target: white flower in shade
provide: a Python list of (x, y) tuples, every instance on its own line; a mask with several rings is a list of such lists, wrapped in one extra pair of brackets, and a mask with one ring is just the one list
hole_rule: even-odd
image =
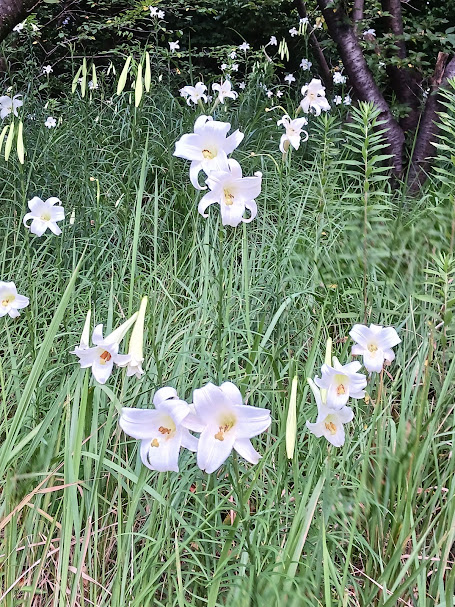
[(308, 120), (305, 118), (293, 119), (292, 121), (288, 115), (284, 115), (277, 123), (277, 125), (283, 125), (287, 132), (281, 136), (280, 145), (280, 151), (285, 154), (291, 144), (295, 150), (299, 149), (301, 138), (301, 133), (304, 132), (304, 141), (308, 140), (308, 134), (302, 127), (308, 124)]
[(339, 410), (334, 410), (326, 406), (322, 401), (321, 395), (318, 389), (309, 378), (307, 383), (309, 383), (314, 395), (318, 409), (317, 419), (315, 423), (305, 422), (308, 428), (317, 438), (324, 436), (330, 443), (336, 447), (340, 447), (344, 445), (345, 439), (345, 433), (343, 425), (353, 420), (354, 414), (351, 408), (346, 405)]
[(278, 42), (277, 44), (277, 38), (275, 36), (271, 36), (270, 40), (268, 44), (268, 45), (272, 45), (277, 46)]
[(222, 71), (224, 71), (228, 69), (228, 64), (224, 63), (220, 65), (221, 72)]
[(273, 91), (269, 90), (266, 92), (266, 96), (269, 98), (271, 98), (273, 95)]
[(99, 87), (98, 82), (93, 82), (93, 80), (90, 80), (88, 83), (88, 88), (91, 90), (98, 89)]
[(141, 440), (140, 455), (143, 464), (150, 469), (162, 472), (171, 471), (179, 472), (178, 457), (182, 446), (192, 451), (197, 451), (198, 445), (198, 439), (192, 435), (182, 424), (191, 411), (189, 405), (184, 401), (179, 399), (176, 390), (170, 387), (164, 387), (156, 392), (153, 399), (154, 409), (122, 408), (119, 424), (126, 434), (136, 439)]
[(252, 464), (257, 464), (261, 456), (252, 446), (250, 439), (267, 430), (271, 423), (270, 410), (244, 405), (241, 394), (237, 387), (232, 382), (225, 382), (218, 387), (211, 383), (199, 389), (194, 390), (193, 397), (194, 408), (197, 420), (189, 417), (183, 422), (188, 428), (197, 432), (201, 431), (197, 453), (197, 465), (209, 474), (215, 471), (227, 460), (233, 448), (244, 458)]
[(169, 42), (170, 51), (173, 52), (180, 49), (178, 40), (174, 42)]
[(203, 170), (207, 175), (214, 170), (227, 170), (227, 157), (236, 149), (243, 139), (244, 134), (237, 130), (227, 138), (227, 133), (231, 127), (230, 123), (215, 121), (209, 116), (201, 115), (195, 122), (193, 134), (185, 134), (176, 143), (174, 155), (191, 161), (190, 172), (190, 180), (195, 188), (201, 190), (207, 188), (199, 186), (198, 179), (199, 172)]
[(218, 91), (218, 95), (217, 99), (220, 103), (224, 103), (225, 98), (231, 98), (235, 100), (238, 96), (238, 93), (232, 90), (232, 86), (230, 80), (225, 80), (224, 82), (212, 84), (212, 88), (214, 91)]
[(143, 351), (144, 329), (145, 312), (147, 307), (148, 298), (143, 296), (136, 320), (131, 335), (129, 345), (128, 354), (130, 355), (131, 359), (127, 366), (127, 376), (131, 376), (135, 375), (139, 379), (144, 372), (142, 368), (142, 364), (144, 360)]
[(17, 293), (17, 289), (14, 282), (6, 282), (0, 281), (0, 318), (7, 314), (12, 318), (17, 318), (20, 314), (19, 310), (29, 306), (29, 300), (28, 298)]
[(44, 124), (48, 129), (56, 127), (57, 121), (56, 123), (56, 119), (50, 116), (46, 120)]
[(312, 62), (305, 58), (304, 57), (301, 61), (300, 66), (302, 69), (302, 70), (307, 71), (312, 67)]
[(352, 97), (351, 99), (350, 95), (346, 95), (343, 101), (344, 105), (351, 105), (352, 103)]
[(51, 65), (46, 65), (48, 66), (43, 66), (43, 73), (48, 75), (53, 72), (53, 67), (52, 69)]
[(158, 10), (157, 15), (158, 19), (164, 19), (165, 15), (165, 12), (162, 10)]
[(152, 6), (149, 7), (150, 11), (150, 16), (155, 17), (157, 16), (158, 9), (156, 7)]
[(342, 104), (342, 97), (338, 95), (334, 97), (333, 102), (335, 105), (339, 105)]
[[(250, 177), (242, 177), (242, 171), (240, 165), (237, 161), (230, 159), (226, 170), (211, 172), (206, 181), (211, 191), (203, 196), (199, 203), (198, 208), (199, 213), (206, 219), (209, 215), (204, 213), (210, 204), (217, 203), (220, 205), (222, 224), (234, 227), (238, 226), (241, 222), (248, 223), (252, 221), (257, 215), (257, 207), (255, 199), (261, 192), (262, 173), (256, 172), (254, 176)], [(250, 211), (250, 218), (244, 218), (243, 216), (246, 208)]]
[[(48, 228), (56, 235), (61, 235), (61, 230), (56, 223), (62, 221), (65, 217), (64, 209), (61, 205), (61, 201), (56, 197), (51, 197), (44, 201), (35, 195), (28, 203), (29, 210), (31, 211), (24, 216), (23, 223), (31, 232), (39, 237), (43, 235)], [(32, 220), (30, 225), (26, 225), (28, 220)]]
[(240, 46), (239, 44), (238, 49), (245, 52), (250, 49), (250, 44), (245, 41)]
[(333, 80), (334, 84), (345, 84), (346, 82), (346, 76), (344, 76), (339, 72), (338, 71), (333, 74)]
[(299, 24), (304, 25), (309, 25), (309, 21), (308, 17), (302, 17), (304, 18), (300, 18), (299, 23)]
[(16, 25), (13, 29), (13, 31), (19, 33), (24, 29), (25, 25), (25, 21)]
[(376, 33), (375, 29), (368, 29), (363, 32), (363, 37), (365, 38), (372, 37), (372, 38), (376, 37)]
[[(37, 32), (39, 31), (39, 27), (35, 24), (33, 23), (29, 24), (31, 25), (32, 32)], [(68, 20), (69, 22), (69, 19)]]
[(289, 85), (296, 80), (293, 74), (287, 74), (284, 79)]
[(180, 90), (181, 95), (185, 97), (189, 106), (191, 102), (197, 104), (201, 100), (207, 103), (207, 96), (204, 92), (208, 89), (202, 82), (198, 82), (194, 87), (189, 85), (184, 87)]
[(0, 96), (0, 118), (4, 119), (7, 116), (12, 113), (17, 117), (18, 115), (17, 109), (23, 105), (23, 101), (18, 98), (23, 96), (21, 95), (16, 95), (12, 98), (8, 96)]
[[(94, 378), (101, 384), (105, 384), (112, 372), (114, 363), (120, 367), (124, 367), (131, 361), (131, 356), (119, 354), (119, 345), (126, 333), (135, 321), (138, 314), (137, 311), (134, 315), (109, 335), (103, 338), (103, 325), (99, 324), (95, 328), (92, 335), (92, 341), (96, 347), (88, 347), (87, 343), (81, 339), (81, 345), (75, 349), (72, 353), (78, 356), (81, 368), (91, 368)], [(87, 320), (83, 330), (87, 332)]]
[(239, 89), (244, 90), (245, 90), (246, 86), (246, 83), (243, 81), (238, 84)]
[(300, 105), (305, 113), (308, 113), (312, 109), (317, 116), (320, 115), (322, 110), (326, 111), (330, 110), (330, 106), (325, 96), (325, 87), (323, 87), (320, 80), (316, 79), (312, 79), (310, 83), (302, 87), (301, 92), (304, 97), (301, 101)]
[(239, 68), (239, 64), (235, 63), (233, 65), (232, 63), (231, 69), (232, 71), (237, 72)]
[(352, 329), (349, 334), (356, 343), (352, 349), (352, 355), (359, 355), (363, 356), (363, 364), (370, 373), (374, 371), (379, 372), (382, 370), (384, 361), (391, 362), (395, 359), (395, 355), (392, 348), (402, 342), (395, 329), (391, 327), (384, 327), (372, 324), (368, 327), (357, 323)]
[(290, 33), (291, 37), (293, 37), (297, 35), (298, 35), (298, 30), (294, 27), (289, 30), (289, 35)]
[(233, 52), (232, 50), (230, 54), (229, 52), (229, 56), (231, 59), (235, 59), (237, 55), (236, 51), (234, 49)]
[(334, 410), (339, 410), (347, 404), (349, 397), (356, 398), (364, 398), (365, 394), (364, 388), (366, 387), (367, 379), (365, 375), (358, 373), (361, 366), (360, 362), (355, 361), (342, 366), (334, 356), (332, 366), (324, 363), (321, 368), (321, 378), (316, 377), (314, 383), (320, 388), (326, 391), (326, 396), (325, 404), (330, 408)]
[(283, 96), (283, 92), (281, 90), (277, 90), (276, 95), (279, 99), (280, 98)]

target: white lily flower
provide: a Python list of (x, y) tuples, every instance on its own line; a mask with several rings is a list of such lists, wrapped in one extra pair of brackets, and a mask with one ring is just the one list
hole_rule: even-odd
[(294, 119), (292, 121), (288, 115), (284, 115), (277, 123), (277, 125), (283, 125), (287, 132), (281, 136), (280, 144), (279, 148), (282, 153), (286, 153), (290, 144), (294, 149), (298, 150), (300, 145), (302, 131), (305, 135), (303, 141), (308, 141), (308, 133), (302, 127), (308, 124), (308, 120), (306, 118)]
[(325, 87), (323, 87), (320, 80), (316, 79), (312, 79), (310, 83), (302, 87), (301, 92), (304, 97), (301, 101), (300, 105), (305, 113), (308, 113), (311, 109), (314, 110), (315, 115), (318, 116), (321, 114), (321, 110), (326, 111), (330, 110), (330, 106), (325, 96)]
[(194, 87), (189, 85), (184, 87), (180, 90), (181, 96), (185, 97), (189, 106), (191, 102), (197, 104), (201, 100), (207, 103), (207, 96), (204, 92), (208, 89), (202, 82), (198, 82)]
[(363, 32), (363, 37), (368, 39), (368, 37), (376, 38), (376, 33), (375, 29), (368, 29)]
[(158, 9), (157, 14), (158, 19), (164, 19), (165, 15), (165, 12), (163, 10), (159, 10)]
[(246, 83), (243, 81), (239, 83), (238, 86), (241, 90), (245, 90), (246, 86)]
[(327, 391), (326, 394), (325, 404), (332, 410), (339, 410), (347, 404), (349, 397), (358, 399), (365, 397), (365, 389), (367, 382), (366, 376), (357, 372), (361, 368), (361, 364), (357, 361), (352, 362), (342, 366), (334, 356), (332, 366), (324, 363), (321, 368), (321, 378), (316, 377), (314, 383), (320, 388)]
[(246, 54), (246, 51), (250, 49), (250, 44), (245, 41), (240, 45), (239, 44), (238, 49), (244, 51)]
[(312, 62), (305, 58), (304, 57), (301, 61), (300, 66), (304, 71), (310, 70), (310, 69), (312, 66)]
[(164, 387), (156, 392), (153, 399), (155, 410), (148, 410), (123, 407), (119, 423), (124, 432), (130, 436), (141, 441), (140, 454), (143, 464), (150, 469), (162, 472), (169, 471), (179, 472), (178, 457), (182, 446), (192, 451), (197, 451), (198, 445), (198, 439), (192, 435), (182, 424), (191, 411), (190, 406), (184, 401), (179, 399), (176, 390), (170, 387)]
[(289, 85), (296, 80), (293, 74), (288, 74), (284, 79)]
[(25, 21), (16, 25), (13, 29), (13, 31), (19, 33), (24, 29), (25, 25)]
[(269, 99), (273, 96), (273, 91), (269, 90), (267, 90), (266, 95)]
[(210, 116), (201, 115), (194, 123), (194, 134), (185, 134), (176, 142), (174, 155), (191, 161), (190, 172), (190, 181), (197, 190), (207, 189), (199, 185), (198, 180), (199, 171), (203, 170), (208, 176), (212, 170), (227, 170), (227, 157), (236, 149), (243, 139), (244, 134), (237, 130), (227, 138), (227, 133), (231, 127), (230, 123), (216, 121)]
[(232, 382), (225, 382), (218, 387), (211, 383), (199, 389), (194, 390), (193, 398), (194, 408), (198, 421), (194, 421), (190, 416), (183, 422), (186, 427), (195, 431), (201, 431), (197, 454), (197, 462), (199, 467), (209, 473), (215, 472), (226, 460), (233, 448), (244, 458), (252, 464), (256, 464), (261, 456), (252, 446), (250, 439), (267, 430), (271, 423), (270, 410), (244, 405), (241, 394), (237, 387)]
[(235, 63), (233, 65), (232, 63), (231, 69), (232, 71), (237, 72), (239, 68), (239, 64)]
[(23, 96), (18, 94), (12, 98), (8, 96), (0, 96), (0, 118), (3, 119), (7, 116), (12, 113), (17, 117), (18, 115), (17, 108), (23, 106), (23, 101), (18, 98)]
[(131, 359), (127, 366), (127, 376), (135, 375), (139, 379), (144, 372), (142, 368), (142, 362), (144, 361), (143, 352), (144, 326), (145, 313), (147, 306), (148, 298), (143, 296), (140, 306), (137, 318), (131, 334), (128, 353), (131, 357)]
[[(203, 196), (199, 203), (198, 208), (199, 213), (206, 219), (209, 215), (204, 213), (210, 204), (217, 203), (220, 205), (222, 224), (234, 227), (238, 226), (240, 222), (249, 223), (257, 216), (257, 206), (254, 199), (260, 194), (261, 190), (262, 173), (257, 172), (251, 177), (242, 178), (242, 170), (240, 164), (232, 158), (228, 162), (228, 167), (224, 170), (211, 172), (206, 181), (211, 191)], [(250, 218), (243, 217), (246, 208), (250, 211)]]
[[(56, 235), (63, 233), (56, 223), (65, 219), (65, 214), (64, 209), (61, 205), (61, 201), (56, 197), (51, 197), (44, 201), (35, 195), (27, 204), (31, 212), (27, 213), (23, 219), (23, 223), (31, 232), (39, 237), (43, 235), (48, 228)], [(27, 226), (27, 222), (31, 219), (31, 224)]]
[(268, 45), (272, 45), (277, 46), (278, 42), (277, 43), (277, 39), (276, 37), (272, 35), (268, 44)]
[(294, 27), (289, 30), (289, 35), (290, 33), (291, 37), (293, 37), (297, 35), (298, 35), (298, 30)]
[(320, 392), (311, 379), (307, 379), (315, 398), (318, 409), (318, 415), (315, 423), (305, 422), (308, 428), (317, 438), (324, 436), (330, 443), (336, 447), (340, 447), (344, 445), (345, 439), (345, 433), (343, 424), (350, 422), (354, 416), (353, 410), (346, 405), (339, 410), (334, 410), (326, 406), (322, 401)]
[(277, 90), (276, 95), (279, 99), (280, 98), (283, 96), (283, 92), (281, 90)]
[(50, 116), (46, 120), (44, 124), (48, 129), (56, 127), (57, 121), (56, 123), (56, 119)]
[(6, 282), (0, 281), (0, 318), (7, 314), (12, 318), (17, 318), (20, 314), (19, 310), (29, 306), (29, 299), (26, 297), (18, 294), (16, 286), (14, 282)]
[(349, 334), (356, 343), (352, 349), (352, 355), (356, 356), (360, 355), (363, 356), (363, 364), (370, 373), (374, 371), (379, 372), (382, 370), (384, 361), (391, 362), (396, 358), (392, 348), (402, 342), (395, 329), (391, 327), (384, 327), (380, 325), (371, 324), (369, 328), (367, 326), (356, 324), (352, 329)]
[(308, 17), (304, 17), (299, 19), (299, 24), (304, 25), (309, 25), (309, 19)]
[(352, 99), (350, 95), (346, 95), (343, 101), (344, 105), (346, 105), (348, 106), (352, 104)]
[(212, 84), (212, 88), (214, 91), (218, 91), (218, 95), (217, 99), (220, 103), (224, 104), (224, 100), (227, 98), (232, 98), (234, 101), (238, 97), (238, 93), (232, 90), (232, 86), (230, 80), (225, 80), (224, 82)]
[(173, 52), (180, 49), (178, 40), (174, 42), (169, 42), (170, 51)]
[(342, 104), (342, 97), (339, 95), (338, 95), (334, 97), (333, 102), (335, 105), (339, 105)]
[(128, 330), (136, 320), (138, 314), (137, 311), (134, 315), (109, 335), (103, 338), (103, 325), (99, 324), (95, 328), (92, 335), (92, 341), (96, 347), (84, 347), (85, 344), (81, 338), (81, 345), (71, 352), (78, 357), (81, 368), (91, 368), (94, 378), (101, 384), (105, 384), (112, 372), (114, 363), (120, 367), (124, 367), (131, 361), (131, 356), (119, 354), (119, 345)]
[(232, 59), (235, 59), (237, 55), (236, 51), (234, 50), (229, 53), (229, 57)]
[(48, 75), (53, 72), (53, 67), (52, 69), (51, 65), (46, 65), (48, 66), (43, 66), (43, 73)]
[(334, 84), (345, 84), (347, 79), (346, 76), (343, 75), (338, 71), (333, 74), (333, 80)]

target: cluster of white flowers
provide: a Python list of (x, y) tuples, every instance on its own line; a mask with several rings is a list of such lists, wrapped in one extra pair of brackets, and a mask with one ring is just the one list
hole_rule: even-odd
[[(343, 426), (354, 418), (354, 413), (351, 407), (347, 406), (349, 398), (362, 399), (365, 395), (365, 388), (367, 384), (367, 377), (359, 372), (362, 363), (356, 361), (341, 365), (336, 357), (331, 357), (331, 344), (329, 343), (326, 361), (321, 368), (321, 377), (315, 377), (314, 380), (308, 379), (309, 384), (315, 398), (318, 410), (317, 418), (315, 423), (307, 422), (308, 429), (317, 437), (323, 436), (336, 447), (341, 447), (345, 441), (345, 432)], [(394, 328), (371, 324), (369, 328), (363, 325), (356, 324), (349, 333), (356, 343), (352, 349), (352, 356), (363, 355), (363, 364), (369, 372), (381, 372), (385, 362), (391, 363), (395, 357), (392, 348), (402, 342)]]
[[(210, 102), (213, 97), (206, 94), (207, 88), (202, 82), (198, 82), (194, 87), (189, 85), (183, 87), (180, 91), (180, 95), (186, 99), (188, 106), (190, 103), (199, 104), (203, 109), (203, 102)], [(229, 98), (234, 100), (238, 97), (238, 93), (232, 89), (232, 85), (230, 81), (226, 79), (220, 83), (216, 83), (212, 84), (212, 90), (218, 93), (216, 100), (216, 104), (220, 103), (224, 105), (225, 99)], [(239, 88), (245, 88), (245, 86), (241, 87)]]
[[(152, 470), (163, 471), (179, 471), (178, 460), (181, 447), (197, 453), (197, 463), (200, 469), (208, 473), (215, 472), (226, 460), (234, 448), (240, 456), (255, 465), (261, 457), (249, 440), (267, 430), (271, 423), (270, 410), (244, 405), (241, 393), (232, 382), (224, 382), (219, 386), (209, 383), (193, 392), (193, 403), (189, 404), (179, 398), (175, 388), (165, 387), (157, 391), (153, 399), (155, 409), (149, 410), (130, 408), (123, 408), (119, 422), (125, 433), (141, 441), (140, 454), (143, 464)], [(189, 430), (200, 434), (198, 439)]]
[[(262, 174), (258, 172), (252, 177), (242, 177), (242, 171), (239, 163), (227, 157), (238, 147), (245, 135), (238, 130), (227, 137), (227, 133), (232, 128), (230, 123), (213, 120), (211, 116), (202, 115), (194, 123), (194, 133), (183, 135), (176, 143), (174, 155), (191, 161), (189, 173), (191, 182), (196, 189), (201, 190), (209, 188), (210, 192), (203, 196), (198, 205), (198, 211), (204, 217), (208, 216), (205, 212), (209, 205), (216, 203), (220, 205), (222, 224), (237, 227), (241, 222), (247, 223), (253, 220), (257, 213), (256, 197), (260, 194), (261, 188)], [(206, 175), (206, 186), (201, 186), (198, 179), (201, 169)], [(249, 218), (244, 217), (245, 208), (249, 210), (250, 214)]]
[(165, 15), (164, 11), (163, 10), (159, 10), (157, 7), (151, 6), (149, 7), (150, 11), (150, 16), (159, 19), (164, 19)]

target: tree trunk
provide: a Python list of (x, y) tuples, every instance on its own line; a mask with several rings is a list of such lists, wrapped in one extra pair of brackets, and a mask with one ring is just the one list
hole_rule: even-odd
[(8, 34), (12, 31), (13, 27), (19, 23), (39, 4), (40, 0), (0, 0), (0, 42), (5, 39)]
[(323, 14), (330, 33), (337, 46), (345, 68), (357, 98), (362, 101), (373, 102), (381, 111), (381, 119), (385, 121), (385, 125), (390, 152), (393, 156), (394, 169), (397, 173), (401, 173), (403, 168), (403, 155), (404, 135), (403, 131), (392, 115), (390, 108), (380, 91), (369, 69), (351, 23), (341, 7), (335, 8), (330, 0), (316, 0)]
[(354, 0), (354, 4), (352, 12), (352, 19), (354, 23), (358, 23), (357, 22), (362, 20), (364, 15), (364, 0)]
[[(328, 65), (321, 47), (314, 33), (312, 32), (309, 38), (312, 49), (321, 71), (321, 77), (327, 89), (331, 89), (333, 85), (332, 74)], [(294, 0), (295, 5), (300, 18), (304, 18), (307, 17), (307, 13), (304, 1), (302, 0)]]
[(439, 52), (434, 73), (431, 79), (431, 84), (430, 91), (420, 123), (415, 145), (408, 178), (411, 190), (415, 192), (420, 186), (426, 178), (426, 172), (429, 162), (429, 158), (435, 154), (435, 149), (432, 143), (436, 140), (439, 130), (437, 123), (437, 113), (443, 109), (439, 99), (439, 89), (446, 85), (448, 78), (455, 78), (455, 57), (448, 63), (448, 54)]

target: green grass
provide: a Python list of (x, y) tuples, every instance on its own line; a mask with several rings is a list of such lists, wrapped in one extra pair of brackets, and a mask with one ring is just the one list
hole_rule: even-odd
[[(31, 303), (18, 319), (1, 318), (0, 359), (2, 497), (0, 505), (1, 604), (6, 607), (121, 606), (372, 606), (452, 607), (455, 585), (454, 411), (453, 284), (453, 195), (449, 179), (432, 178), (418, 197), (407, 198), (399, 184), (391, 182), (378, 157), (383, 146), (371, 125), (375, 115), (366, 109), (344, 128), (336, 117), (311, 120), (309, 142), (284, 165), (278, 151), (279, 132), (272, 117), (248, 99), (217, 117), (243, 129), (246, 138), (234, 155), (247, 175), (261, 169), (264, 176), (257, 220), (247, 226), (223, 229), (216, 207), (205, 221), (197, 212), (198, 195), (189, 183), (188, 164), (172, 156), (175, 140), (191, 130), (195, 115), (163, 89), (147, 97), (136, 111), (125, 96), (108, 103), (75, 97), (60, 101), (63, 124), (50, 132), (42, 126), (47, 116), (36, 101), (36, 122), (26, 121), (24, 132), (27, 153), (25, 165), (1, 160), (0, 191), (0, 280), (12, 280)], [(193, 453), (181, 452), (180, 473), (153, 473), (141, 466), (136, 443), (121, 432), (117, 424), (120, 406), (150, 407), (155, 389), (170, 384), (190, 403), (194, 388), (227, 380), (237, 383), (249, 403), (272, 410), (272, 429), (253, 441), (264, 457), (256, 467), (234, 458), (210, 477), (198, 470)], [(329, 335), (342, 362), (350, 358), (350, 326), (365, 321), (395, 326), (403, 339), (385, 376), (370, 379), (367, 400), (357, 402), (344, 447), (338, 450), (309, 434), (304, 421), (316, 419), (316, 408), (305, 381), (319, 372)], [(137, 308), (143, 295), (150, 297), (146, 321), (145, 376), (140, 382), (118, 369), (105, 386), (96, 385), (69, 352), (78, 344), (87, 309), (110, 330)], [(61, 237), (35, 238), (20, 223), (32, 195), (61, 197), (67, 214)], [(296, 448), (292, 462), (286, 459), (285, 432), (292, 376), (298, 375)], [(75, 208), (74, 226), (68, 219)]]

